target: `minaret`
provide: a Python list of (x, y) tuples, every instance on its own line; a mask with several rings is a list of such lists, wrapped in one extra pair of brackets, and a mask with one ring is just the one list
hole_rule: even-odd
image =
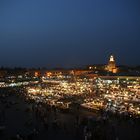
[(111, 54), (109, 62), (115, 62), (113, 54), (112, 56)]
[(108, 63), (107, 69), (109, 72), (116, 73), (117, 71), (115, 60), (113, 55), (111, 55)]

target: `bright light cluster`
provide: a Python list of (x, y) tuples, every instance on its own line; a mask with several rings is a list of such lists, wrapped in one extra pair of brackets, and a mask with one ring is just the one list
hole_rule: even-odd
[(108, 80), (99, 78), (95, 79), (91, 79), (93, 80), (87, 79), (75, 79), (74, 81), (66, 80), (58, 80), (53, 82), (52, 80), (45, 82), (43, 82), (43, 85), (40, 84), (33, 87), (29, 87), (27, 88), (28, 92), (29, 95), (30, 93), (30, 97), (39, 100), (37, 101), (42, 100), (47, 103), (49, 102), (55, 105), (61, 104), (65, 105), (65, 103), (71, 103), (76, 102), (80, 104), (82, 106), (86, 108), (100, 110), (98, 109), (102, 109), (116, 113), (116, 112), (121, 114), (125, 113), (129, 113), (133, 115), (137, 115), (140, 114), (140, 84), (139, 80), (129, 80), (128, 78), (124, 80), (116, 79), (112, 80)]

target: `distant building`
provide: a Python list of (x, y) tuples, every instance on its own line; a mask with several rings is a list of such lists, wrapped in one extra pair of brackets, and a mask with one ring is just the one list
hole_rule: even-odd
[(97, 71), (104, 71), (105, 69), (105, 65), (103, 64), (94, 64), (96, 65), (92, 65), (88, 66), (88, 70)]
[(116, 66), (116, 63), (113, 55), (111, 55), (107, 66), (106, 65), (106, 70), (113, 73), (117, 73), (118, 69)]

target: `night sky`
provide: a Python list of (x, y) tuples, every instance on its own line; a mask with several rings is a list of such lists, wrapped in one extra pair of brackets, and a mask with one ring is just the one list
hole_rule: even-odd
[(29, 67), (66, 67), (81, 66), (91, 64), (103, 64), (107, 63), (109, 55), (113, 53), (117, 59), (117, 64), (140, 65), (140, 0), (0, 0), (0, 66), (5, 66), (12, 67), (16, 66)]

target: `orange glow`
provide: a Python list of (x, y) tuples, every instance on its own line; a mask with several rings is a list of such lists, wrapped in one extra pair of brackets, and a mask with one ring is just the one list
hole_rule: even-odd
[(40, 73), (39, 72), (35, 72), (35, 77), (39, 77), (40, 75)]
[(52, 75), (52, 73), (51, 72), (47, 72), (46, 75), (47, 77), (51, 77)]

